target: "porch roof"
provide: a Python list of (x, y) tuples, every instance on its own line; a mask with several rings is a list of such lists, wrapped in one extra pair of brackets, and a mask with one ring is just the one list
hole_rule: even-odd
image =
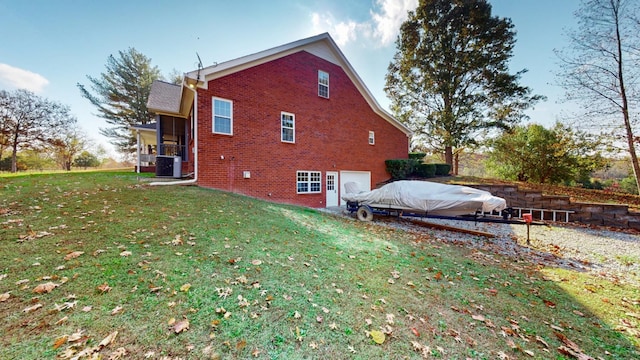
[(158, 114), (160, 114), (187, 118), (191, 109), (191, 105), (193, 101), (193, 95), (191, 91), (184, 91), (183, 86), (157, 80), (152, 83), (147, 103), (148, 109)]
[(157, 123), (152, 123), (150, 124), (138, 124), (130, 126), (130, 129), (140, 134), (140, 138), (144, 144), (150, 145), (154, 145), (157, 143), (157, 139), (156, 135), (157, 131)]

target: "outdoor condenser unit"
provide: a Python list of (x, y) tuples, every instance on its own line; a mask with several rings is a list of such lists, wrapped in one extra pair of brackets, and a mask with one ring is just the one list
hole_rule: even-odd
[(172, 156), (156, 155), (156, 177), (166, 177), (181, 178), (181, 156)]

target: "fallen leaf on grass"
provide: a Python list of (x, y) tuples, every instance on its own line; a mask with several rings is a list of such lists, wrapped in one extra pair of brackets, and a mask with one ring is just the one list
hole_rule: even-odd
[(245, 348), (247, 344), (246, 340), (242, 339), (236, 343), (236, 348), (239, 352), (240, 351)]
[(70, 342), (75, 342), (82, 339), (84, 336), (84, 332), (83, 330), (79, 330), (69, 336), (68, 337), (67, 341)]
[(383, 332), (376, 330), (374, 330), (370, 332), (370, 334), (374, 342), (378, 344), (383, 344), (386, 338), (385, 334)]
[(22, 310), (22, 312), (27, 313), (33, 312), (34, 311), (42, 307), (43, 307), (43, 305), (39, 303), (32, 306), (26, 308)]
[(185, 292), (186, 292), (190, 289), (191, 285), (192, 284), (188, 283), (186, 284), (185, 284), (180, 287), (180, 291)]
[(548, 343), (541, 337), (538, 335), (536, 335), (536, 341), (540, 343), (546, 348), (548, 349), (549, 347)]
[(64, 317), (58, 320), (55, 324), (56, 325), (60, 325), (64, 323), (68, 320), (68, 316), (64, 316)]
[(559, 340), (567, 346), (560, 346), (558, 349), (559, 352), (565, 355), (569, 355), (574, 357), (580, 360), (593, 360), (593, 358), (582, 351), (578, 345), (569, 339), (563, 334), (559, 332), (553, 332)]
[(175, 322), (171, 329), (174, 333), (178, 334), (185, 331), (189, 329), (189, 320), (185, 318), (181, 320), (176, 322)]
[(112, 288), (106, 283), (100, 285), (96, 288), (101, 292), (104, 293), (109, 292)]
[(75, 252), (68, 253), (64, 258), (65, 261), (67, 261), (78, 257), (85, 253), (81, 251), (73, 251)]
[(472, 315), (472, 319), (483, 322), (486, 320), (484, 316), (482, 315)]
[(123, 311), (123, 307), (121, 306), (116, 306), (111, 312), (111, 313), (109, 314), (114, 315), (121, 313)]
[(32, 292), (39, 294), (48, 293), (52, 291), (54, 289), (59, 285), (52, 282), (48, 282), (46, 283), (40, 284), (34, 288)]
[(10, 298), (10, 292), (7, 292), (0, 295), (0, 302), (4, 302)]
[(261, 265), (262, 263), (262, 261), (257, 259), (251, 261), (252, 265), (257, 266)]
[(57, 349), (58, 348), (67, 342), (68, 336), (69, 335), (63, 335), (63, 336), (56, 339), (53, 346), (53, 349)]
[(103, 348), (107, 346), (113, 342), (117, 336), (118, 335), (118, 331), (114, 331), (106, 337), (100, 342), (98, 346), (99, 348)]
[(120, 256), (124, 257), (128, 257), (128, 256), (132, 255), (132, 252), (127, 250), (120, 252)]

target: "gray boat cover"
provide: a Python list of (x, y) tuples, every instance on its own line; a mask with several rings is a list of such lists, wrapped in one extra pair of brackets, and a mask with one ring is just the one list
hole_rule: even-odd
[(346, 194), (341, 197), (346, 201), (356, 201), (360, 204), (365, 204), (376, 207), (387, 207), (419, 211), (429, 213), (456, 216), (454, 215), (473, 214), (477, 209), (485, 212), (500, 211), (506, 208), (506, 199), (494, 196), (489, 192), (465, 186), (443, 184), (434, 182), (402, 180), (393, 182), (371, 191), (359, 192), (357, 183), (345, 183)]

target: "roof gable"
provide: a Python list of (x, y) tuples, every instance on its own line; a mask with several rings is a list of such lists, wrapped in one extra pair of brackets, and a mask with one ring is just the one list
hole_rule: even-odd
[(189, 114), (191, 107), (191, 103), (193, 100), (193, 95), (191, 91), (186, 91), (182, 85), (178, 85), (158, 80), (156, 80), (152, 83), (147, 103), (148, 109), (158, 114), (177, 116), (186, 118)]
[(256, 53), (189, 72), (185, 74), (185, 81), (189, 83), (197, 81), (198, 86), (206, 89), (210, 80), (212, 80), (287, 56), (298, 52), (305, 51), (341, 67), (362, 95), (374, 112), (385, 119), (408, 136), (412, 134), (410, 130), (381, 107), (328, 33), (318, 35), (269, 49)]

